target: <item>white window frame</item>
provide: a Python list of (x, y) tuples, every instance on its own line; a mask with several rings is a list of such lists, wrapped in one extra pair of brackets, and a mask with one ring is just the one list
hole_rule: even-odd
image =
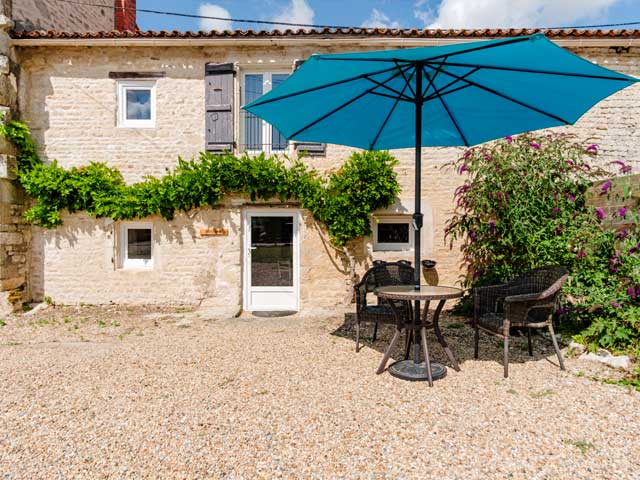
[[(247, 143), (245, 136), (245, 121), (242, 117), (240, 124), (240, 139), (241, 151), (245, 152), (251, 155), (256, 155), (262, 153), (270, 154), (273, 153), (290, 154), (291, 150), (292, 142), (289, 141), (286, 148), (282, 150), (276, 149), (272, 149), (271, 141), (272, 137), (272, 126), (264, 120), (261, 120), (263, 145), (260, 150), (246, 148)], [(290, 71), (274, 69), (275, 70), (251, 70), (243, 71), (241, 75), (241, 104), (246, 104), (245, 88), (247, 75), (263, 75), (263, 95), (272, 90), (272, 75), (285, 74), (290, 76), (293, 73)]]
[[(121, 245), (120, 249), (121, 261), (121, 267), (124, 269), (152, 269), (153, 267), (154, 252), (153, 241), (154, 236), (153, 225), (151, 222), (126, 222), (121, 225)], [(151, 259), (128, 259), (128, 231), (132, 229), (149, 229), (151, 232)]]
[[(123, 128), (155, 128), (156, 124), (156, 82), (145, 80), (122, 80), (117, 82), (118, 110), (118, 127)], [(126, 114), (127, 101), (126, 100), (128, 90), (150, 90), (150, 119), (127, 119)]]
[[(415, 231), (413, 225), (412, 217), (409, 215), (386, 215), (384, 216), (374, 216), (372, 221), (373, 241), (373, 251), (409, 251), (414, 249), (414, 241)], [(409, 224), (409, 241), (406, 243), (392, 243), (378, 242), (378, 225), (381, 224)]]

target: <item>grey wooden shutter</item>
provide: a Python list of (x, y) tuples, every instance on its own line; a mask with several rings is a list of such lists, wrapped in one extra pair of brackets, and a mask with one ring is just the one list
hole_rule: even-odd
[[(297, 153), (306, 152), (310, 156), (322, 156), (326, 155), (326, 143), (304, 142), (294, 142), (294, 148)], [(306, 60), (295, 60), (293, 71), (297, 70)]]
[(232, 63), (220, 64), (207, 63), (205, 67), (205, 95), (206, 109), (205, 132), (206, 150), (213, 153), (221, 153), (225, 151), (234, 152), (234, 125), (233, 121), (234, 93), (234, 77), (235, 71)]

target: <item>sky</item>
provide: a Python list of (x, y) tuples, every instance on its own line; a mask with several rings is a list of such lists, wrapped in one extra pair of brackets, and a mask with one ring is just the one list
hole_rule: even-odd
[[(294, 23), (361, 27), (414, 28), (548, 27), (562, 27), (639, 21), (638, 25), (626, 28), (640, 28), (640, 0), (301, 0), (137, 0), (138, 9), (148, 9), (236, 19), (253, 19)], [(236, 22), (228, 20), (209, 20), (161, 15), (138, 12), (138, 26), (144, 30), (177, 30), (270, 29), (287, 27)]]

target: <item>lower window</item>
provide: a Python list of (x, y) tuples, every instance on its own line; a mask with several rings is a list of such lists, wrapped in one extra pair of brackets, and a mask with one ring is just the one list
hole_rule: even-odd
[(404, 251), (413, 249), (413, 240), (414, 232), (411, 216), (390, 216), (388, 217), (376, 217), (372, 226), (373, 234), (373, 247), (374, 251)]
[(151, 223), (129, 223), (122, 226), (122, 268), (152, 268), (153, 264), (152, 231), (152, 227)]

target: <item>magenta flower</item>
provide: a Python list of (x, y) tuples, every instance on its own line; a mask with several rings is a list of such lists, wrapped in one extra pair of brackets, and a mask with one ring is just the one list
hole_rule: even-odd
[(629, 250), (629, 254), (633, 254), (639, 251), (640, 249), (640, 243), (639, 241), (636, 245)]
[(486, 161), (490, 161), (492, 158), (493, 157), (489, 154), (485, 154), (484, 157), (484, 158)]
[(628, 237), (629, 235), (629, 231), (626, 229), (620, 230), (622, 231), (617, 232), (616, 237), (619, 239), (624, 239)]
[(586, 251), (583, 249), (582, 249), (578, 252), (577, 257), (577, 259), (581, 259), (585, 257), (586, 257)]
[(558, 234), (562, 232), (563, 231), (563, 227), (561, 226), (557, 226), (555, 230), (556, 230), (556, 234), (557, 232)]
[(490, 220), (489, 222), (489, 226), (491, 234), (494, 234), (495, 232), (496, 223), (495, 220)]
[(599, 207), (597, 208), (596, 209), (596, 214), (598, 218), (599, 219), (601, 220), (605, 218), (605, 213), (603, 209)]
[(626, 214), (628, 210), (627, 208), (623, 207), (618, 212), (619, 216), (624, 217), (625, 217)]
[(531, 142), (530, 145), (533, 148), (537, 150), (540, 150), (540, 144), (539, 144), (535, 142)]
[(630, 166), (623, 166), (620, 171), (624, 174), (624, 173), (628, 173), (632, 171), (632, 167)]
[(603, 195), (607, 193), (610, 188), (612, 184), (612, 182), (608, 180), (602, 185), (600, 195)]
[(506, 136), (505, 139), (509, 144), (512, 143), (513, 139), (513, 137), (511, 136)]
[(555, 212), (559, 212), (560, 210), (560, 208), (558, 207), (554, 207), (553, 210)]
[(575, 200), (575, 196), (571, 194), (567, 194), (567, 199), (572, 202), (576, 201)]
[(584, 165), (583, 163), (583, 168), (588, 171), (592, 170), (591, 169), (590, 165), (585, 163)]
[(611, 305), (615, 308), (617, 309), (621, 307), (621, 304), (617, 302), (613, 301), (615, 302), (611, 302)]
[(471, 150), (467, 150), (462, 158), (467, 159), (471, 156), (472, 152)]
[(566, 161), (567, 165), (572, 166), (574, 165), (574, 162), (572, 160), (568, 160)]
[(465, 172), (469, 170), (466, 164), (462, 164), (457, 172), (461, 175)]
[(628, 295), (633, 299), (637, 298), (636, 297), (636, 289), (635, 289), (632, 287), (628, 287), (627, 292)]
[(594, 144), (593, 144), (591, 145), (589, 145), (586, 149), (587, 152), (596, 152), (597, 154), (598, 146)]

